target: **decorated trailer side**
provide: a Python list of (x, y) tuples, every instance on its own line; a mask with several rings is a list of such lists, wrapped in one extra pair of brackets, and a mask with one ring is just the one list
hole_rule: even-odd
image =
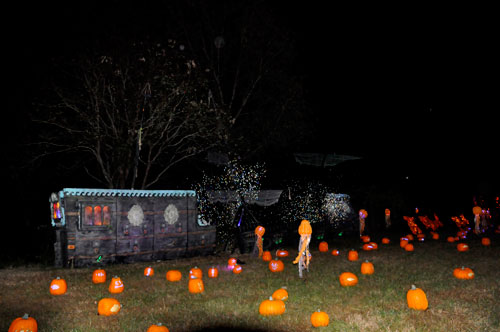
[(53, 193), (50, 198), (51, 220), (57, 237), (54, 244), (55, 258), (55, 266), (62, 267), (74, 266), (78, 267), (99, 264), (173, 259), (181, 257), (212, 254), (215, 248), (216, 229), (198, 219), (196, 193), (190, 190), (128, 190), (65, 188), (57, 193)]

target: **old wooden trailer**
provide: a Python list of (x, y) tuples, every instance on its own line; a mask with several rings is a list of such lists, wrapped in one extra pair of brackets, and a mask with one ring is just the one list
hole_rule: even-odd
[(65, 188), (57, 193), (53, 193), (50, 198), (51, 220), (56, 232), (55, 253), (55, 265), (59, 267), (73, 266), (78, 267), (99, 264), (173, 259), (181, 257), (212, 254), (215, 248), (216, 228), (198, 219), (196, 192), (189, 190), (128, 190)]

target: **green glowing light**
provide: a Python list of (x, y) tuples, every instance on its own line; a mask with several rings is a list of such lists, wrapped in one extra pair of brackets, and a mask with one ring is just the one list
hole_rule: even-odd
[(101, 255), (95, 260), (98, 262), (100, 262), (102, 259), (102, 255)]
[(340, 236), (344, 235), (343, 234), (343, 232), (341, 232), (337, 235)]

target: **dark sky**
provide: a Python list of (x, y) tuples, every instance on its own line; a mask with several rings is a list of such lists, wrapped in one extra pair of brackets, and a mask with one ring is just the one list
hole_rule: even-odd
[[(362, 155), (405, 171), (438, 177), (450, 175), (486, 179), (490, 176), (498, 177), (498, 122), (495, 117), (499, 110), (499, 62), (498, 39), (492, 8), (452, 6), (440, 9), (434, 5), (378, 6), (364, 7), (358, 4), (350, 8), (332, 6), (323, 1), (300, 3), (282, 1), (271, 2), (278, 20), (285, 22), (297, 37), (298, 70), (304, 75), (308, 101), (318, 124), (310, 150)], [(7, 59), (4, 63), (9, 81), (9, 108), (15, 112), (23, 112), (29, 103), (32, 92), (37, 91), (40, 78), (47, 74), (47, 61), (54, 53), (72, 50), (69, 46), (104, 28), (130, 21), (130, 26), (146, 25), (162, 16), (161, 2), (82, 2), (76, 3), (60, 3), (16, 4), (8, 15), (13, 18), (4, 26)]]

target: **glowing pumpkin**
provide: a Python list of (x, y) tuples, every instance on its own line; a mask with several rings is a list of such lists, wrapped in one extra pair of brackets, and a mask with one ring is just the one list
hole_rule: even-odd
[(241, 265), (238, 264), (234, 266), (233, 271), (232, 269), (233, 274), (239, 274), (241, 273), (243, 269)]
[(115, 294), (123, 292), (124, 288), (124, 285), (120, 277), (114, 276), (111, 281), (108, 289), (110, 293)]
[(65, 280), (60, 278), (61, 277), (57, 277), (57, 278), (52, 280), (50, 286), (50, 294), (55, 295), (62, 295), (66, 293), (67, 289), (67, 285)]
[(269, 270), (272, 272), (282, 272), (284, 269), (284, 264), (281, 260), (277, 259), (276, 259), (269, 261)]
[(92, 280), (92, 281), (94, 284), (105, 283), (106, 281), (106, 271), (102, 269), (97, 269), (93, 271)]
[(276, 256), (279, 257), (287, 257), (289, 256), (289, 252), (288, 251), (283, 249), (279, 249), (278, 251), (277, 249)]

